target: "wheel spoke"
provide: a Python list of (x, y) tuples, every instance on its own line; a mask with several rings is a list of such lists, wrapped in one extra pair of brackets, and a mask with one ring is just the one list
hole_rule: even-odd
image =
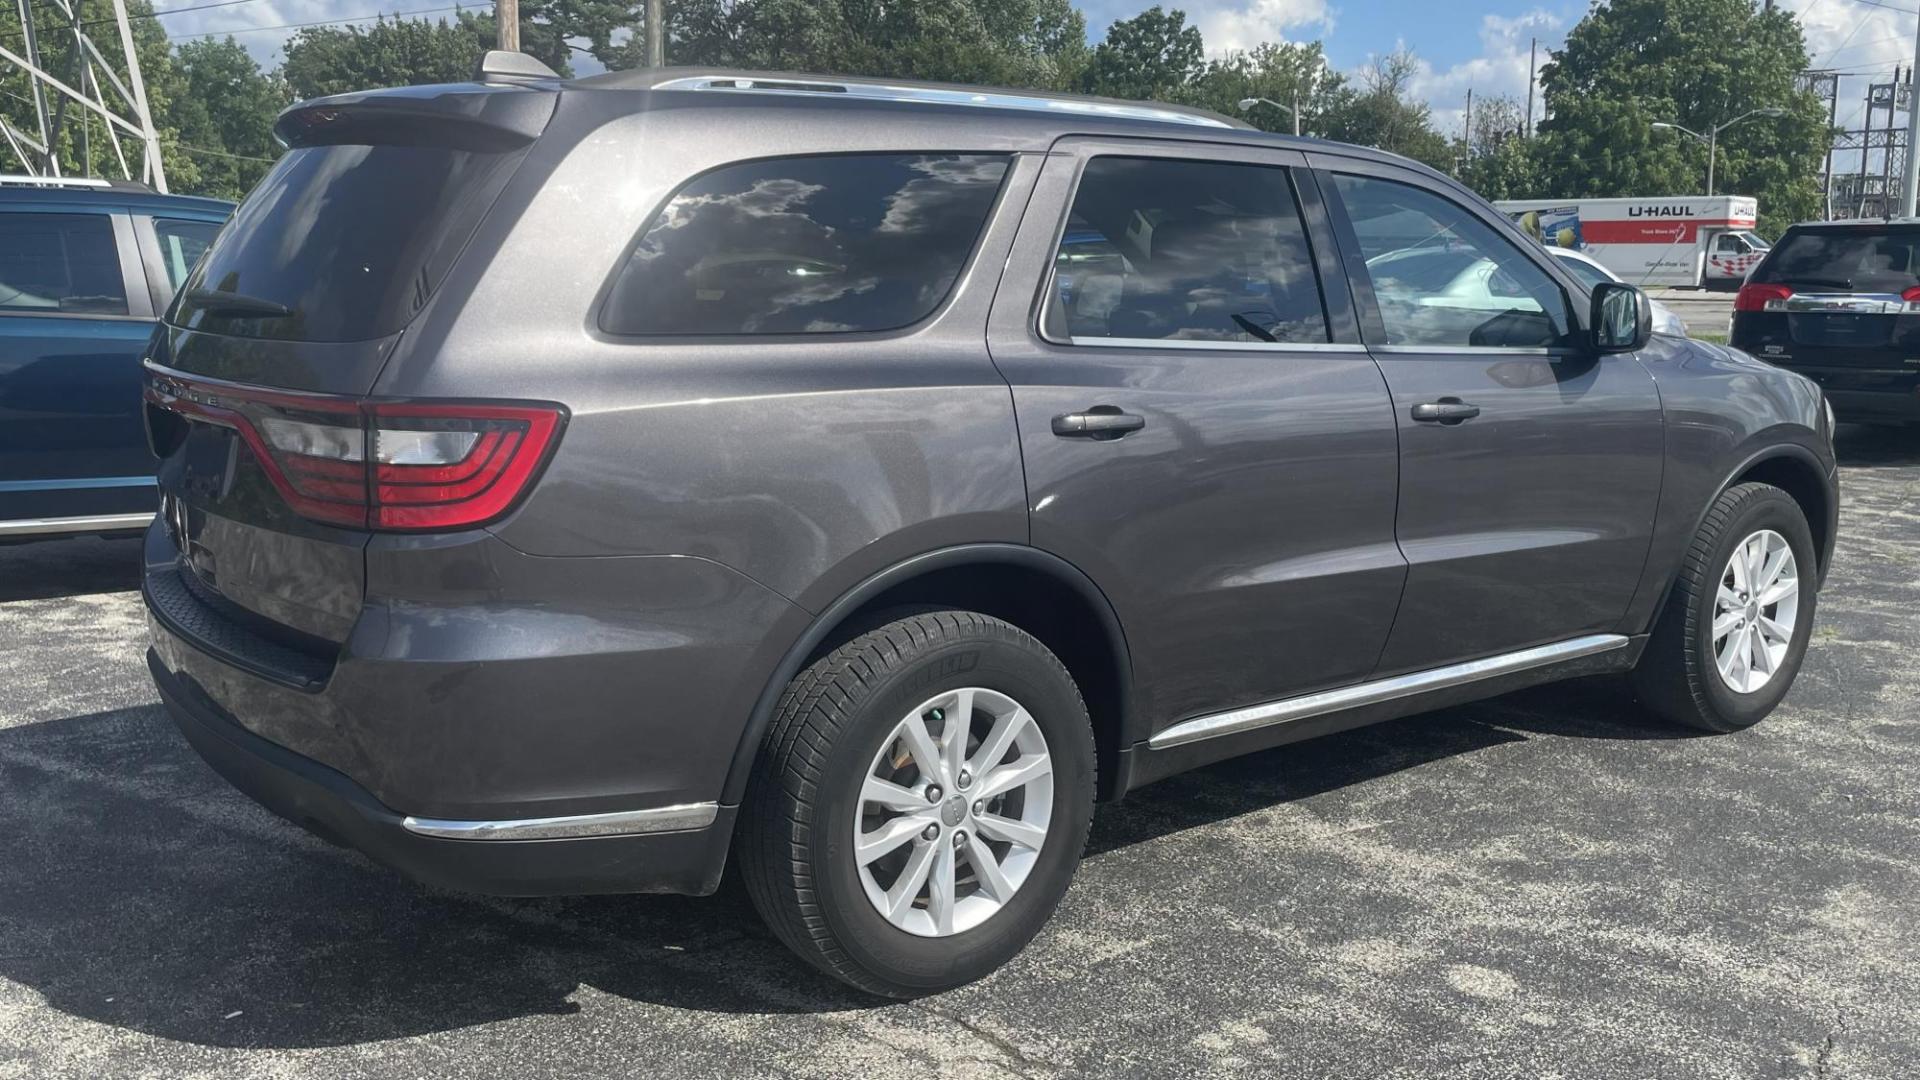
[(1744, 606), (1736, 593), (1724, 584), (1720, 584), (1716, 596), (1718, 607), (1723, 610), (1739, 610)]
[(1783, 570), (1791, 557), (1790, 549), (1783, 546), (1777, 551), (1768, 556), (1755, 584), (1755, 591), (1763, 593), (1777, 582)]
[(1731, 611), (1720, 614), (1714, 621), (1712, 627), (1712, 634), (1713, 640), (1719, 640), (1735, 629), (1741, 623), (1742, 613), (1738, 611)]
[(925, 885), (941, 845), (936, 842), (921, 841), (917, 844), (907, 864), (887, 893), (887, 916), (889, 920), (897, 923), (911, 907)]
[(1792, 631), (1772, 618), (1762, 615), (1759, 620), (1759, 626), (1764, 638), (1784, 645), (1790, 643)]
[(1046, 837), (1046, 828), (995, 815), (978, 815), (974, 818), (976, 831), (991, 839), (1009, 842), (1033, 850), (1039, 850)]
[(966, 848), (966, 858), (973, 867), (982, 889), (994, 900), (1004, 903), (1012, 897), (1015, 887), (1008, 881), (992, 851), (986, 843), (976, 841)]
[(1765, 542), (1763, 537), (1756, 535), (1748, 539), (1745, 547), (1747, 588), (1749, 592), (1756, 591), (1760, 584), (1760, 573), (1764, 565), (1765, 551)]
[(887, 854), (915, 837), (926, 827), (927, 821), (911, 814), (890, 819), (878, 829), (859, 834), (856, 846), (856, 857), (859, 864), (864, 866)]
[(1730, 561), (1729, 566), (1733, 589), (1736, 593), (1750, 590), (1750, 583), (1748, 574), (1749, 564), (1749, 559), (1746, 547), (1744, 543), (1734, 554)]
[(1031, 718), (1023, 708), (1017, 708), (997, 718), (992, 728), (970, 760), (970, 766), (975, 775), (984, 775), (1000, 764), (1009, 749)]
[(919, 771), (927, 782), (945, 785), (949, 782), (942, 774), (942, 762), (938, 747), (928, 733), (923, 715), (917, 714), (909, 717), (901, 724), (900, 736)]
[(1769, 675), (1773, 669), (1772, 659), (1763, 635), (1759, 627), (1755, 625), (1748, 628), (1748, 636), (1752, 651), (1751, 669), (1756, 673)]
[(1008, 764), (994, 769), (974, 792), (974, 796), (979, 799), (988, 799), (1014, 790), (1051, 773), (1051, 764), (1049, 758), (1042, 754), (1023, 756)]
[(1759, 595), (1759, 604), (1764, 607), (1771, 607), (1795, 595), (1798, 590), (1798, 584), (1797, 577), (1787, 577), (1775, 582)]
[(1749, 651), (1749, 640), (1745, 634), (1737, 634), (1730, 637), (1725, 649), (1731, 654), (1723, 668), (1723, 673), (1732, 687), (1737, 691), (1744, 692), (1745, 684), (1750, 672)]
[(954, 932), (954, 914), (956, 902), (956, 870), (953, 846), (944, 840), (928, 845), (935, 849), (930, 876), (928, 896), (928, 910), (933, 919), (937, 933), (947, 935)]
[(862, 802), (874, 803), (900, 813), (914, 814), (926, 811), (929, 805), (923, 796), (908, 788), (876, 776), (868, 776), (864, 783), (861, 794)]
[(943, 734), (943, 771), (950, 786), (962, 770), (966, 759), (966, 748), (970, 732), (975, 695), (973, 688), (964, 688), (957, 692), (955, 702), (947, 714)]

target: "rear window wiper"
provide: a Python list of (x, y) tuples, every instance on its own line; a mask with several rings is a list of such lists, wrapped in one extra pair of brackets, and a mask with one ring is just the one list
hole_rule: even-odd
[(1784, 283), (1788, 283), (1840, 289), (1853, 289), (1853, 283), (1850, 279), (1813, 277), (1803, 277), (1788, 274), (1780, 276), (1778, 280)]
[(265, 317), (286, 317), (292, 315), (292, 310), (285, 305), (269, 300), (244, 294), (211, 289), (195, 288), (186, 291), (184, 298), (197, 309), (212, 314)]

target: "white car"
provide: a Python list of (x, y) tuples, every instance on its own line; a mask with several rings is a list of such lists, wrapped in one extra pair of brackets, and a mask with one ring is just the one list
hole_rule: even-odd
[[(1562, 262), (1575, 276), (1591, 287), (1605, 281), (1619, 282), (1624, 280), (1598, 261), (1576, 250), (1549, 246), (1546, 251)], [(1652, 301), (1654, 332), (1684, 337), (1688, 336), (1684, 321), (1671, 309), (1657, 301)]]

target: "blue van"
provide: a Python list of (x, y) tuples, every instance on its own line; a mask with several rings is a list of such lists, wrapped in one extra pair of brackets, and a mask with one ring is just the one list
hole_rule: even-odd
[(223, 200), (158, 194), (141, 185), (82, 178), (0, 177), (0, 541), (138, 530), (152, 519), (157, 503), (155, 464), (144, 438), (141, 401), (142, 359), (151, 333), (173, 294), (234, 208)]

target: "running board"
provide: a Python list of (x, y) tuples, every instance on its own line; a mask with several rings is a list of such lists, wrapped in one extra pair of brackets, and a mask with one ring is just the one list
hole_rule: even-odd
[(1159, 750), (1299, 721), (1318, 716), (1452, 688), (1626, 648), (1631, 639), (1619, 634), (1595, 634), (1491, 657), (1209, 715), (1182, 722), (1149, 738), (1148, 747)]

